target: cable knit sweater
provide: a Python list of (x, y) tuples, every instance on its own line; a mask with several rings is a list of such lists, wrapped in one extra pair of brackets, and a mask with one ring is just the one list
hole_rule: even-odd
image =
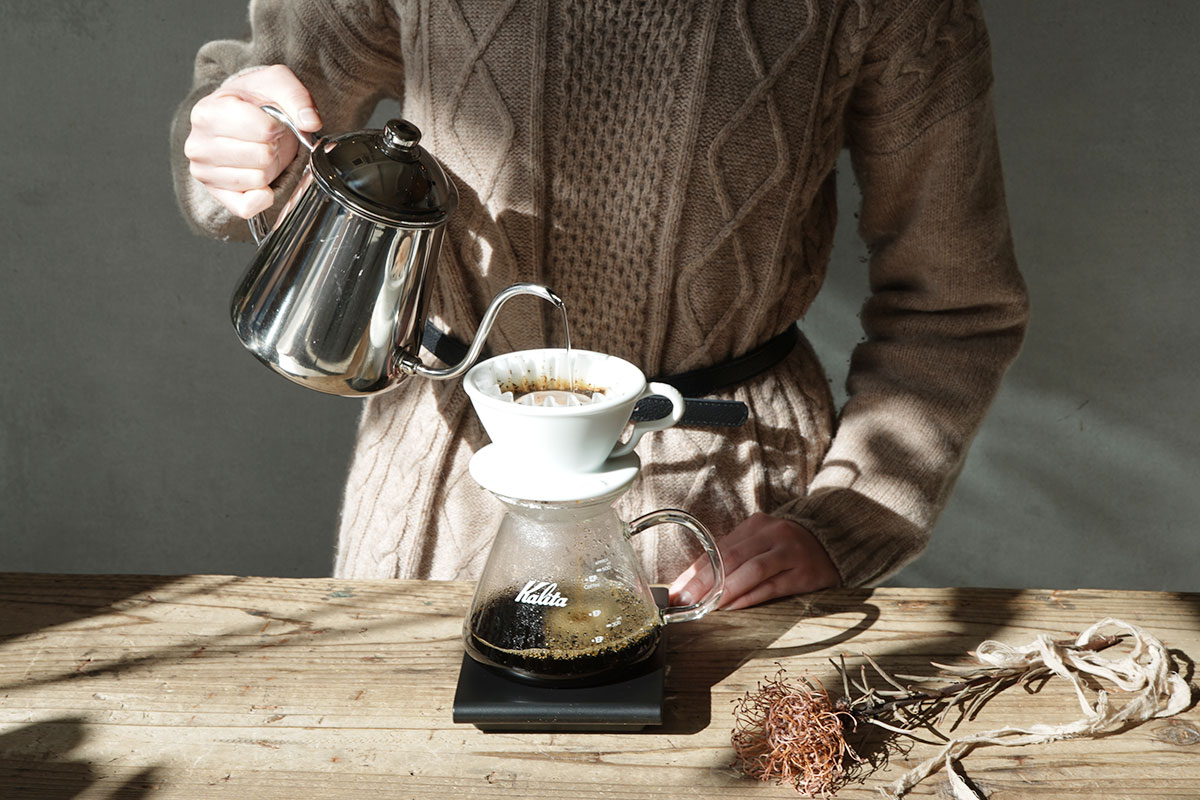
[[(197, 56), (193, 91), (179, 111), (173, 132), (177, 192), (195, 228), (211, 235), (246, 238), (246, 225), (222, 210), (188, 174), (183, 152), (190, 106), (235, 72), (270, 63), (286, 63), (311, 90), (329, 134), (362, 128), (381, 97), (395, 98), (457, 182), (462, 202), (449, 224), (431, 307), (435, 322), (468, 340), (492, 295), (515, 280), (544, 282), (568, 303), (573, 344), (630, 359), (650, 375), (678, 373), (743, 354), (803, 317), (825, 276), (835, 228), (835, 163), (848, 146), (863, 198), (858, 227), (870, 250), (870, 296), (861, 313), (866, 338), (853, 353), (846, 406), (836, 413), (823, 371), (807, 343), (772, 370), (718, 395), (747, 402), (751, 420), (740, 429), (677, 428), (642, 439), (643, 473), (617, 509), (627, 515), (665, 506), (688, 508), (721, 536), (756, 509), (797, 521), (820, 538), (848, 586), (877, 582), (920, 553), (1003, 373), (1020, 348), (1027, 317), (1026, 293), (1013, 256), (994, 131), (989, 47), (981, 12), (974, 0), (502, 0), (255, 0), (248, 41), (212, 41)], [(413, 380), (365, 403), (344, 496), (335, 571), (341, 577), (473, 578), (481, 569), (502, 508), (466, 474), (468, 457), (487, 441), (458, 382)], [(523, 297), (507, 305), (488, 343), (493, 351), (562, 345), (561, 323), (548, 305)], [(669, 532), (644, 544), (643, 557), (655, 577), (667, 581), (694, 556)], [(295, 165), (277, 195), (286, 199)]]

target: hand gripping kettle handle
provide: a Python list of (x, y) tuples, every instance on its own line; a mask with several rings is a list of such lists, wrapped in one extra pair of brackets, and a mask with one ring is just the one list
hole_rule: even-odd
[(629, 525), (631, 537), (657, 524), (670, 523), (678, 524), (688, 529), (700, 542), (709, 560), (713, 573), (714, 579), (707, 593), (698, 602), (685, 606), (670, 606), (662, 611), (663, 623), (686, 622), (700, 618), (716, 607), (723, 593), (725, 576), (723, 562), (715, 541), (711, 534), (701, 522), (689, 513), (676, 509), (664, 509), (651, 512), (635, 519)]
[[(288, 128), (301, 144), (311, 153), (317, 145), (309, 135), (299, 129), (297, 125), (280, 109), (271, 105), (261, 105), (260, 109)], [(260, 212), (247, 220), (252, 235), (256, 245), (260, 245), (270, 231), (270, 226), (267, 221), (264, 213)]]

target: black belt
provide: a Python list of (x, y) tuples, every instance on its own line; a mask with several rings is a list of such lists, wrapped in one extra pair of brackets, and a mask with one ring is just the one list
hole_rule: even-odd
[[(675, 375), (652, 378), (652, 381), (670, 384), (685, 396), (685, 412), (678, 425), (734, 427), (742, 425), (748, 417), (748, 408), (741, 401), (701, 399), (704, 396), (745, 381), (776, 365), (790, 354), (798, 339), (798, 328), (793, 324), (763, 344), (747, 353), (729, 360)], [(468, 352), (468, 346), (427, 321), (422, 345), (447, 365), (460, 363)], [(665, 416), (671, 412), (671, 402), (658, 395), (644, 398), (638, 402), (631, 417), (633, 421), (654, 420)]]

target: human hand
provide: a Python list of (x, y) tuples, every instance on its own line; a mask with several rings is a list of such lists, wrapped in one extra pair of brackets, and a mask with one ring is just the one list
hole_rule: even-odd
[(286, 127), (260, 109), (263, 104), (275, 105), (288, 115), (302, 132), (316, 132), (322, 126), (311, 95), (291, 70), (280, 64), (242, 74), (229, 80), (194, 105), (190, 116), (191, 130), (184, 146), (191, 174), (219, 202), (238, 217), (249, 218), (271, 206), (274, 198), (270, 185), (296, 156), (299, 141)]
[[(744, 608), (776, 598), (839, 586), (840, 576), (824, 548), (810, 532), (795, 523), (759, 512), (752, 515), (717, 543), (725, 565), (725, 587), (719, 607), (728, 610)], [(706, 556), (691, 564), (671, 585), (669, 593), (673, 603), (689, 604), (706, 593), (711, 583), (711, 570)]]

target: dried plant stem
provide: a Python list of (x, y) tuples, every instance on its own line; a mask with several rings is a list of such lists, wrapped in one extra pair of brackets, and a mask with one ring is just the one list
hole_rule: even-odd
[[(898, 689), (903, 695), (890, 700), (864, 704), (858, 708), (853, 708), (852, 713), (861, 721), (869, 721), (873, 718), (886, 715), (909, 706), (922, 705), (947, 701), (946, 710), (969, 702), (968, 711), (977, 710), (982, 703), (1010, 685), (1035, 680), (1050, 673), (1050, 669), (1040, 664), (1032, 667), (996, 668), (980, 668), (978, 673), (971, 677), (940, 688), (901, 686), (869, 657), (863, 655), (883, 678)], [(1123, 639), (1122, 634), (1097, 637), (1081, 645), (1060, 641), (1055, 644), (1072, 650), (1098, 652), (1113, 646)], [(968, 713), (963, 716), (969, 719), (973, 714)]]
[[(940, 751), (879, 791), (882, 796), (895, 800), (944, 765), (955, 800), (982, 800), (982, 796), (954, 771), (955, 763), (975, 747), (988, 745), (1013, 746), (1048, 743), (1062, 740), (1102, 736), (1151, 719), (1171, 716), (1184, 710), (1191, 703), (1191, 688), (1172, 664), (1172, 659), (1161, 641), (1140, 629), (1120, 620), (1105, 618), (1082, 633), (1074, 643), (1055, 642), (1045, 635), (1020, 648), (993, 641), (981, 643), (974, 657), (995, 674), (1017, 672), (1020, 676), (1059, 677), (1071, 683), (1084, 715), (1073, 722), (1055, 725), (1009, 726), (959, 737), (946, 742)], [(1082, 675), (1091, 680), (1106, 680), (1128, 694), (1128, 701), (1118, 707), (1110, 703), (1108, 690), (1099, 689), (1093, 702), (1085, 695)], [(1126, 637), (1132, 642), (1129, 651), (1110, 659), (1098, 656), (1099, 651)], [(1120, 636), (1096, 637), (1097, 632), (1108, 627), (1125, 630)], [(973, 700), (966, 710), (977, 709), (979, 700)]]

